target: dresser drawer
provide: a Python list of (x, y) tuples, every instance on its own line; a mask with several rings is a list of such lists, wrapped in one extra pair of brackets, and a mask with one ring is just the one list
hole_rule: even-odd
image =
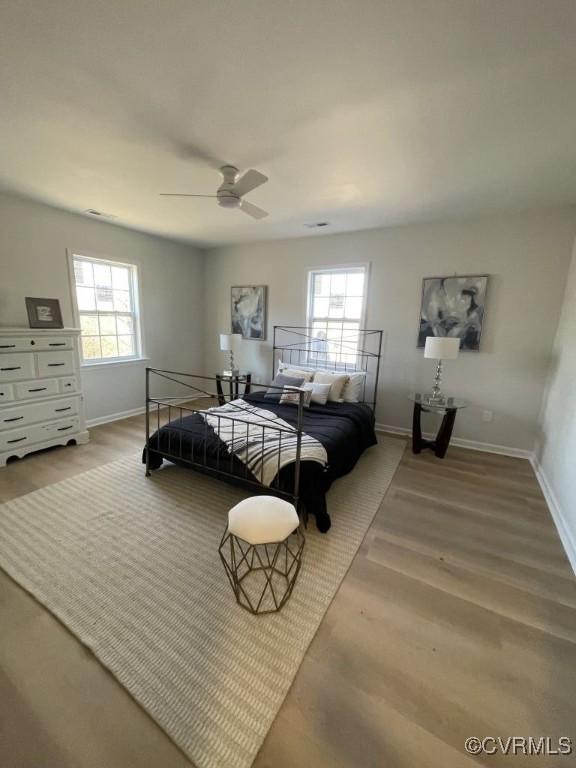
[(75, 415), (78, 413), (79, 402), (79, 398), (65, 398), (57, 400), (53, 400), (46, 402), (30, 404), (23, 404), (0, 410), (0, 430), (10, 429), (27, 426), (27, 425)]
[(40, 425), (36, 425), (0, 432), (0, 453), (8, 453), (12, 450), (18, 450), (57, 438), (62, 438), (64, 442), (69, 434), (72, 436), (79, 431), (79, 420), (76, 416), (69, 419), (61, 419), (50, 424)]
[(14, 396), (13, 389), (12, 385), (6, 384), (0, 384), (0, 405), (6, 402), (12, 401)]
[(33, 399), (59, 393), (59, 383), (57, 379), (48, 379), (44, 380), (40, 380), (21, 382), (14, 385), (15, 396), (17, 400)]
[(73, 376), (60, 379), (59, 385), (60, 387), (60, 391), (64, 393), (68, 393), (75, 392), (79, 391), (79, 383), (77, 377)]
[(68, 350), (73, 349), (73, 341), (71, 337), (45, 336), (33, 336), (29, 342), (29, 348), (33, 347), (35, 352), (36, 351), (50, 350), (48, 351)]
[(74, 356), (72, 351), (63, 351), (61, 352), (41, 352), (36, 355), (38, 363), (38, 372), (40, 377), (49, 376), (59, 376), (73, 373), (74, 369)]
[(51, 424), (43, 425), (39, 428), (42, 430), (42, 439), (48, 440), (60, 437), (65, 438), (68, 434), (72, 435), (78, 432), (80, 423), (78, 417), (71, 417), (71, 418), (58, 421)]
[(10, 430), (0, 432), (0, 452), (6, 452), (11, 450), (24, 448), (32, 444), (40, 442), (44, 438), (44, 434), (40, 425), (21, 428), (17, 428)]
[(32, 345), (31, 346), (32, 337), (21, 336), (15, 337), (7, 337), (0, 337), (0, 353), (7, 352), (15, 352), (24, 351), (30, 349)]
[(26, 353), (18, 353), (16, 354), (10, 353), (0, 355), (0, 382), (4, 383), (11, 381), (31, 378), (35, 376), (34, 361), (34, 356)]

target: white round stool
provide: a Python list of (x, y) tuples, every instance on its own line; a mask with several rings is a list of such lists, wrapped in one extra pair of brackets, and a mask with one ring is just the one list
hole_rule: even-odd
[(272, 496), (254, 496), (240, 502), (229, 511), (227, 528), (220, 543), (219, 552), (238, 604), (255, 615), (279, 611), (290, 597), (300, 569), (305, 541), (295, 507), (285, 500)]

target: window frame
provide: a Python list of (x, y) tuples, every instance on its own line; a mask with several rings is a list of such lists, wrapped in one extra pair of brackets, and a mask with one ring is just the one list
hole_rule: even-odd
[[(67, 249), (68, 270), (74, 321), (76, 326), (80, 331), (80, 363), (83, 368), (91, 368), (110, 365), (114, 366), (140, 362), (148, 359), (145, 355), (143, 344), (144, 337), (142, 311), (140, 270), (138, 264), (114, 259), (82, 249)], [(85, 360), (83, 356), (81, 321), (82, 313), (78, 306), (77, 289), (74, 268), (74, 258), (92, 263), (96, 262), (109, 265), (129, 268), (131, 276), (130, 283), (130, 293), (133, 305), (133, 312), (124, 313), (105, 311), (86, 312), (86, 314), (96, 314), (109, 315), (126, 314), (132, 316), (134, 321), (135, 354), (130, 356), (102, 357), (91, 360)]]
[[(314, 275), (325, 273), (332, 274), (336, 272), (347, 272), (360, 269), (364, 269), (364, 291), (362, 299), (362, 307), (359, 319), (335, 318), (320, 318), (320, 321), (345, 323), (348, 322), (358, 322), (358, 329), (361, 334), (366, 328), (367, 306), (371, 262), (359, 262), (355, 263), (338, 264), (327, 266), (307, 267), (307, 293), (306, 316), (306, 326), (311, 333), (315, 319), (312, 314), (313, 304), (313, 297), (312, 292), (314, 279)], [(335, 370), (346, 368), (346, 364), (340, 362), (332, 364)]]

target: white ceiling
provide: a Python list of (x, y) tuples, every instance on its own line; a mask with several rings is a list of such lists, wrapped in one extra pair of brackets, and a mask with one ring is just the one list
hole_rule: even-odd
[[(311, 234), (304, 223), (327, 219), (323, 234), (448, 216), (576, 202), (576, 0), (6, 0), (0, 4), (0, 186), (72, 210), (98, 209), (115, 215), (119, 224), (203, 244)], [(247, 197), (271, 213), (260, 223), (237, 211), (220, 209), (214, 201), (160, 198), (161, 191), (213, 193), (220, 179), (214, 169), (224, 162), (260, 169), (271, 181)]]

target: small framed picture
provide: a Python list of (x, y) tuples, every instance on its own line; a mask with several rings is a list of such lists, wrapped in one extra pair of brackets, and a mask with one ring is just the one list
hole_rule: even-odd
[(25, 297), (25, 299), (30, 328), (63, 328), (63, 324), (59, 301), (58, 299)]

